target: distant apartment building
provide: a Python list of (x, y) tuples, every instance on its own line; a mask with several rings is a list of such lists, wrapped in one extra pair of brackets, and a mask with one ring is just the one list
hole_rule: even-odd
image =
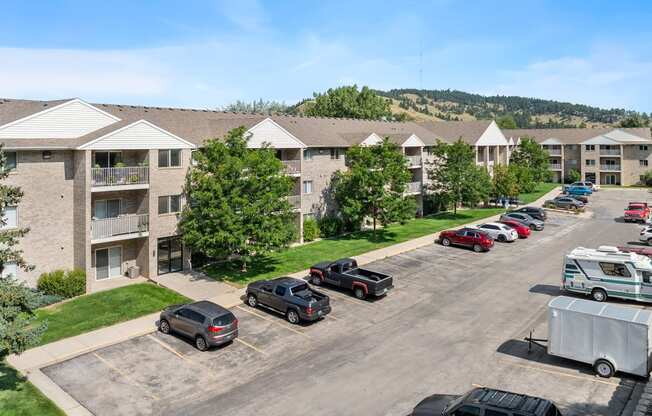
[(166, 273), (187, 271), (191, 266), (189, 250), (183, 246), (178, 221), (185, 202), (183, 187), (187, 170), (192, 168), (191, 154), (208, 139), (224, 137), (229, 130), (241, 126), (247, 128), (250, 148), (259, 148), (266, 143), (273, 147), (295, 184), (290, 201), (297, 211), (296, 222), (301, 236), (304, 218), (321, 216), (334, 209), (329, 192), (331, 176), (345, 167), (345, 152), (352, 145), (373, 145), (386, 137), (401, 147), (412, 176), (406, 191), (415, 197), (421, 211), (428, 164), (434, 162), (431, 149), (438, 140), (449, 142), (460, 139), (476, 148), (476, 162), (490, 170), (497, 163), (508, 163), (510, 143), (493, 121), (422, 123), (373, 121), (228, 113), (216, 111), (86, 103), (79, 99), (48, 101), (0, 99), (0, 135), (11, 171), (8, 181), (23, 188), (24, 196), (19, 206), (8, 208), (5, 213), (6, 227), (29, 227), (30, 231), (21, 243), (26, 260), (36, 266), (33, 271), (23, 272), (11, 264), (4, 265), (3, 273), (15, 275), (33, 285), (42, 272), (58, 269), (82, 268), (87, 272), (87, 291), (91, 292), (119, 285), (130, 275), (151, 277)]
[(583, 180), (603, 185), (633, 185), (641, 183), (641, 176), (649, 169), (652, 158), (652, 142), (649, 128), (621, 128), (581, 129), (568, 128), (564, 129), (524, 129), (514, 130), (504, 129), (503, 132), (508, 139), (516, 144), (524, 137), (529, 137), (533, 139), (547, 150), (550, 156), (550, 168), (555, 182), (562, 182), (573, 169), (579, 172)]

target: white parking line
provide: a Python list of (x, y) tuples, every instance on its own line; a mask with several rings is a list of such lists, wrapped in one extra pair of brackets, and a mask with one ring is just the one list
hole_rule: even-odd
[(115, 366), (95, 352), (93, 352), (93, 355), (102, 362), (110, 369), (118, 374), (126, 380), (130, 384), (140, 388), (142, 390), (151, 398), (157, 401), (161, 399), (151, 392), (142, 385), (134, 380), (127, 374)]
[(153, 336), (151, 334), (147, 336), (167, 350), (171, 352), (177, 356), (182, 359), (187, 360), (187, 358), (182, 354), (173, 348), (169, 345)]
[(293, 332), (309, 339), (311, 338), (310, 336), (302, 332), (288, 326), (280, 323), (270, 318), (266, 317), (262, 315), (246, 309), (245, 308), (238, 305), (237, 304), (236, 308), (262, 319)]
[(267, 355), (267, 353), (251, 344), (245, 341), (240, 338), (235, 338), (235, 342), (236, 341), (254, 350), (255, 351), (264, 355)]

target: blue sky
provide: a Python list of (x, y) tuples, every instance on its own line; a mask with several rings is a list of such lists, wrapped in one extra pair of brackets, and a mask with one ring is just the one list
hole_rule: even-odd
[(272, 99), (291, 103), (333, 86), (355, 83), (380, 89), (401, 88), (452, 88), (476, 93), (533, 96), (607, 107), (619, 107), (652, 112), (652, 1), (466, 1), (416, 1), (394, 2), (368, 1), (152, 1), (3, 1), (0, 17), (0, 96), (45, 99), (76, 96), (91, 101), (169, 106), (218, 107), (237, 100)]

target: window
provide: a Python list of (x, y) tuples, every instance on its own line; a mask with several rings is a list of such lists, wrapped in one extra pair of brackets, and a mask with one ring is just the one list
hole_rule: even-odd
[(639, 166), (646, 166), (644, 167), (648, 166), (648, 160), (644, 159), (645, 160), (639, 160)]
[(181, 149), (164, 149), (159, 151), (158, 158), (158, 163), (159, 167), (181, 167)]
[(94, 218), (96, 219), (117, 218), (121, 213), (121, 199), (112, 199), (110, 200), (99, 200), (95, 202), (94, 213)]
[(199, 150), (192, 150), (191, 153), (191, 165), (193, 166), (197, 166), (197, 162), (196, 158), (197, 152)]
[(643, 282), (648, 284), (652, 283), (652, 272), (644, 271), (642, 273), (642, 278)]
[(2, 229), (8, 229), (17, 227), (17, 206), (6, 206), (4, 214), (2, 220), (3, 220)]
[(491, 409), (485, 409), (485, 411), (484, 415), (487, 416), (509, 416), (508, 413)]
[(588, 166), (595, 166), (595, 163), (596, 161), (592, 159), (588, 159), (585, 162), (587, 167)]
[(477, 407), (473, 406), (469, 406), (468, 405), (460, 407), (458, 410), (454, 411), (454, 416), (479, 416), (481, 413), (481, 409)]
[(309, 161), (312, 160), (312, 153), (310, 149), (304, 149), (303, 152), (303, 160)]
[(330, 159), (334, 160), (338, 160), (340, 158), (340, 154), (339, 149), (335, 148), (331, 148), (333, 149), (330, 149)]
[[(295, 295), (301, 292), (308, 291), (309, 289), (308, 285), (304, 283), (293, 287), (291, 288), (291, 292), (294, 296)], [(344, 266), (342, 271), (344, 272), (348, 270), (350, 270), (345, 267)]]
[(231, 314), (233, 313), (227, 313), (229, 314), (222, 315), (213, 319), (213, 325), (218, 326), (226, 326), (231, 324), (236, 320), (235, 315)]
[(159, 198), (158, 211), (159, 215), (171, 213), (176, 213), (181, 211), (181, 195), (170, 195), (168, 196), (160, 196)]
[(106, 168), (113, 167), (118, 163), (122, 161), (122, 153), (118, 151), (113, 151), (111, 152), (95, 152), (93, 156), (94, 160), (94, 167)]
[(3, 278), (11, 276), (15, 278), (17, 277), (18, 268), (16, 263), (14, 262), (9, 262), (2, 265), (2, 270), (1, 275)]
[(595, 151), (595, 145), (585, 145), (585, 150), (588, 151)]
[(605, 275), (619, 277), (630, 278), (631, 276), (629, 271), (624, 264), (614, 263), (610, 263), (600, 262), (599, 264), (602, 270)]
[(648, 149), (648, 145), (639, 145), (639, 150), (642, 151), (647, 151)]
[(286, 287), (282, 286), (277, 286), (274, 291), (274, 293), (278, 296), (284, 296), (286, 292)]
[(5, 159), (5, 169), (6, 171), (10, 171), (16, 169), (17, 163), (17, 153), (15, 152), (10, 152), (6, 151), (5, 153), (4, 151)]
[(306, 180), (308, 181), (303, 181), (303, 193), (306, 194), (311, 194), (313, 191), (313, 181), (311, 180)]

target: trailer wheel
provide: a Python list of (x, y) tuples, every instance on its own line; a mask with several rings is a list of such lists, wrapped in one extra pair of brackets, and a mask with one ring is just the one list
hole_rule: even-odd
[(594, 368), (599, 377), (605, 378), (609, 378), (613, 376), (615, 372), (613, 365), (607, 360), (603, 359), (600, 359), (595, 362)]
[(597, 302), (604, 302), (607, 298), (607, 294), (603, 289), (597, 288), (592, 291), (591, 294), (592, 299), (596, 301)]

